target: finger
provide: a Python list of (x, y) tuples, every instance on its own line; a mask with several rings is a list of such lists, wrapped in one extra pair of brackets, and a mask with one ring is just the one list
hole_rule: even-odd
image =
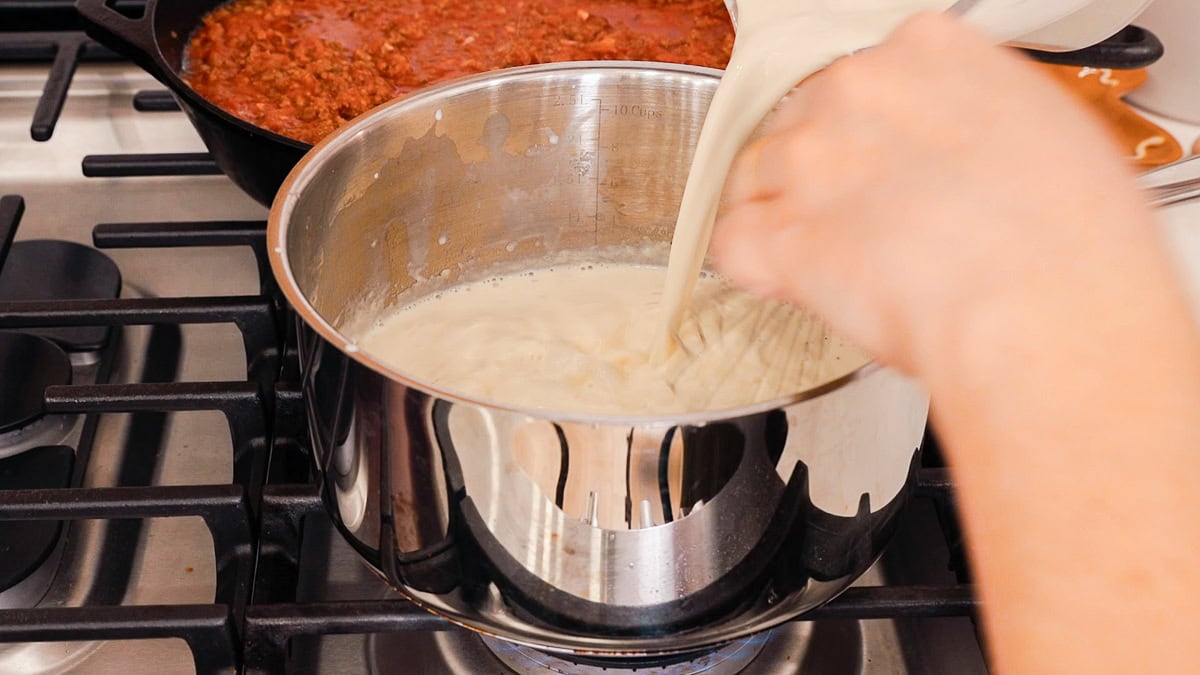
[(737, 202), (778, 196), (787, 186), (788, 180), (785, 169), (788, 165), (788, 154), (796, 151), (787, 147), (798, 140), (791, 135), (802, 135), (816, 123), (814, 103), (821, 99), (829, 76), (825, 71), (819, 71), (804, 80), (786, 96), (770, 117), (762, 135), (743, 149), (730, 172), (725, 191), (726, 199)]
[(796, 127), (811, 117), (813, 108), (813, 99), (818, 98), (827, 76), (825, 71), (818, 71), (804, 80), (790, 91), (775, 110), (769, 121), (767, 129), (767, 134), (776, 134)]
[[(726, 190), (727, 198), (737, 201), (742, 201), (774, 196), (778, 193), (780, 186), (774, 179), (759, 180), (756, 174), (760, 167), (761, 152), (766, 145), (777, 143), (777, 137), (798, 131), (813, 117), (810, 113), (811, 92), (823, 81), (817, 73), (806, 79), (786, 96), (769, 119), (766, 130), (762, 136), (745, 147), (731, 171)], [(770, 163), (775, 165), (777, 152), (774, 148), (767, 158)]]
[(757, 175), (762, 148), (766, 139), (759, 139), (746, 146), (739, 155), (731, 168), (726, 182), (725, 191), (726, 204), (732, 208), (742, 203), (762, 198), (776, 196), (763, 194)]
[(765, 130), (767, 135), (780, 133), (798, 126), (811, 116), (810, 99), (802, 85), (790, 91), (774, 109), (772, 113), (768, 116)]
[(789, 217), (776, 201), (751, 202), (728, 214), (715, 226), (712, 249), (716, 269), (732, 283), (753, 294), (802, 306), (818, 315), (840, 334), (877, 355), (889, 339), (882, 327), (885, 317), (875, 310), (880, 303), (873, 303), (851, 273), (834, 261), (844, 258), (845, 244), (823, 238), (823, 227), (818, 223), (799, 222)]
[(784, 287), (785, 277), (778, 268), (776, 255), (773, 249), (778, 232), (787, 226), (778, 203), (774, 201), (756, 201), (746, 203), (726, 213), (715, 226), (711, 249), (714, 257), (717, 269), (733, 283), (753, 293), (767, 297), (782, 298), (788, 296)]
[(810, 171), (819, 170), (824, 164), (822, 157), (824, 143), (809, 125), (805, 124), (779, 133), (766, 136), (747, 147), (735, 162), (726, 183), (726, 201), (730, 208), (749, 202), (775, 198), (803, 187)]

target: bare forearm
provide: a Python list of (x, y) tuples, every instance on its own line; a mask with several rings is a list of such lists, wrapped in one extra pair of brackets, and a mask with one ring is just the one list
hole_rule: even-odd
[(1147, 209), (1105, 127), (1037, 70), (944, 15), (925, 15), (911, 20), (880, 46), (841, 61), (807, 82), (768, 135), (745, 152), (731, 179), (728, 211), (716, 231), (714, 250), (725, 274), (749, 288), (804, 304), (886, 363), (921, 378), (933, 393), (933, 415), (962, 488), (960, 497), (995, 662), (1003, 673), (1174, 673), (1195, 671), (1190, 642), (1200, 629), (1200, 489), (1200, 337)]
[(1179, 290), (1154, 242), (1143, 242), (1139, 250), (1122, 250), (1128, 269), (1118, 276), (1091, 275), (1086, 293), (1066, 282), (1025, 302), (978, 313), (933, 378), (934, 416), (961, 485), (961, 501), (996, 664), (1005, 673), (1187, 672), (1192, 666), (1191, 640), (1200, 630), (1194, 599), (1200, 596), (1200, 489), (1200, 338)]

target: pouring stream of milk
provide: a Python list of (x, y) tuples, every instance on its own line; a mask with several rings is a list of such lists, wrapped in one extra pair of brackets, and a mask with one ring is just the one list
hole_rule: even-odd
[(662, 301), (663, 319), (653, 352), (655, 362), (667, 359), (676, 346), (675, 336), (705, 259), (724, 182), (734, 158), (759, 123), (788, 91), (802, 80), (842, 56), (880, 42), (907, 17), (924, 10), (946, 10), (954, 0), (738, 0), (738, 31), (730, 61), (712, 100), (696, 148), (674, 232)]

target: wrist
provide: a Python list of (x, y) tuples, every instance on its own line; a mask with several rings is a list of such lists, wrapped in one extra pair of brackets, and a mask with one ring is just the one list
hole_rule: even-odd
[[(1144, 400), (1167, 387), (1193, 391), (1200, 380), (1200, 331), (1176, 271), (1161, 241), (1155, 237), (1122, 247), (1120, 262), (1090, 269), (1068, 264), (1051, 281), (1013, 285), (948, 312), (949, 320), (933, 324), (927, 346), (916, 358), (917, 375), (929, 386), (934, 405), (956, 424), (985, 434), (1016, 435), (1036, 418), (1054, 426), (1057, 416), (1075, 416), (1100, 429), (1106, 416), (1141, 414)], [(1106, 441), (1086, 430), (1072, 442), (1080, 450)], [(1194, 414), (1181, 410), (1184, 419)]]

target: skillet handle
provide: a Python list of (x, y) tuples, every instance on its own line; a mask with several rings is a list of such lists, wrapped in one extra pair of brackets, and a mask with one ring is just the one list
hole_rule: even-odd
[(148, 2), (142, 17), (135, 19), (127, 17), (110, 6), (113, 0), (76, 0), (75, 7), (82, 19), (88, 36), (128, 58), (160, 80), (164, 78), (164, 70), (157, 58), (158, 51), (152, 22), (153, 2)]
[(1067, 52), (1049, 52), (1025, 49), (1026, 53), (1037, 61), (1050, 64), (1118, 69), (1136, 69), (1146, 67), (1158, 61), (1164, 54), (1164, 45), (1152, 32), (1136, 26), (1129, 26), (1113, 36), (1095, 45), (1079, 50)]

